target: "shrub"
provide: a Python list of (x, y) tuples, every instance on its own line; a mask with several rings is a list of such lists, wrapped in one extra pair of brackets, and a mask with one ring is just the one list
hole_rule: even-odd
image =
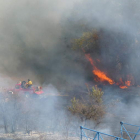
[(87, 84), (88, 94), (90, 98), (92, 103), (93, 103), (93, 102), (98, 104), (102, 104), (102, 101), (103, 91), (96, 86), (93, 86), (91, 92), (88, 86)]
[(93, 86), (91, 90), (90, 90), (88, 86), (87, 87), (88, 91), (87, 94), (88, 98), (85, 98), (87, 99), (83, 101), (83, 100), (76, 99), (75, 97), (71, 100), (71, 104), (73, 104), (68, 108), (71, 113), (72, 113), (79, 116), (80, 117), (82, 118), (80, 119), (92, 119), (96, 121), (98, 121), (103, 117), (105, 113), (105, 109), (103, 105), (102, 97), (103, 95), (103, 91), (100, 89), (96, 87), (98, 86)]

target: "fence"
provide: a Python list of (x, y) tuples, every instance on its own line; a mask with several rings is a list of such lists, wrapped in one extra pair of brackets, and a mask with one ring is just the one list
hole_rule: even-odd
[[(126, 136), (127, 135), (130, 139), (131, 140), (136, 140), (136, 136), (137, 138), (140, 134), (139, 131), (140, 133), (140, 126), (136, 125), (134, 125), (126, 123), (120, 122), (121, 126), (121, 138), (125, 137), (124, 136), (124, 132)], [(129, 131), (125, 128), (128, 128), (128, 126), (131, 127), (131, 130), (132, 130), (132, 126), (134, 131), (135, 129), (136, 133), (131, 131), (130, 131)], [(140, 137), (139, 138), (140, 140)]]
[[(97, 131), (90, 129), (80, 126), (81, 136), (80, 135), (80, 140), (84, 140), (84, 139), (88, 140), (92, 139), (93, 140), (106, 140), (106, 138), (109, 140), (109, 138), (106, 137), (109, 137), (110, 137), (111, 140), (125, 140), (125, 139), (111, 135), (107, 134)], [(93, 137), (89, 136), (88, 137), (88, 133), (87, 135), (85, 131), (87, 131), (85, 130), (92, 132)], [(104, 137), (105, 135), (105, 139)]]

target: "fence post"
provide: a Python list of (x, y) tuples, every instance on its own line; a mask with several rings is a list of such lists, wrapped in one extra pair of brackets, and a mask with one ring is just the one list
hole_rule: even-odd
[(123, 122), (120, 122), (121, 126), (121, 138), (123, 138), (123, 126), (122, 128)]
[(80, 140), (82, 140), (82, 126), (80, 126)]
[(99, 134), (99, 132), (97, 132), (97, 134), (98, 140), (100, 139)]

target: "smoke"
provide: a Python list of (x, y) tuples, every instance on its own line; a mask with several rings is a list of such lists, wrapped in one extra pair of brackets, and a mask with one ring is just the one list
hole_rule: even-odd
[[(52, 2), (48, 1), (39, 1), (37, 0), (33, 2), (25, 1), (16, 1), (6, 2), (1, 2), (2, 11), (0, 15), (1, 19), (0, 27), (1, 35), (1, 45), (0, 49), (1, 55), (0, 66), (1, 73), (5, 73), (9, 75), (9, 76), (18, 77), (22, 79), (24, 77), (30, 77), (35, 79), (42, 83), (48, 80), (48, 82), (52, 80), (53, 81), (60, 77), (60, 79), (63, 72), (64, 76), (62, 77), (66, 77), (66, 73), (68, 73), (75, 70), (70, 68), (73, 62), (66, 58), (71, 52), (71, 49), (67, 50), (65, 47), (64, 39), (62, 35), (62, 29), (63, 31), (62, 23), (64, 19), (63, 15), (68, 16), (73, 5), (73, 1), (69, 2), (64, 2), (60, 0)], [(62, 80), (66, 80), (66, 78), (62, 78)]]
[[(139, 82), (139, 78), (138, 77), (140, 68), (139, 67), (139, 30), (140, 28), (138, 24), (139, 22), (139, 17), (138, 12), (139, 6), (139, 2), (135, 1), (119, 1), (115, 2), (115, 1), (110, 2), (110, 1), (105, 0), (103, 1), (88, 1), (84, 2), (84, 6), (83, 6), (83, 2), (80, 6), (76, 5), (78, 6), (76, 13), (75, 11), (76, 19), (82, 19), (86, 22), (84, 22), (88, 27), (88, 31), (92, 29), (96, 29), (99, 36), (99, 40), (98, 44), (100, 49), (99, 52), (99, 58), (101, 59), (102, 63), (103, 66), (101, 68), (109, 74), (113, 79), (117, 80), (118, 77), (119, 79), (119, 74), (124, 78), (122, 79), (126, 79), (126, 75), (132, 74), (134, 77), (136, 86)], [(122, 64), (120, 66), (121, 70), (117, 70), (119, 69), (119, 67), (116, 63)], [(94, 58), (96, 58), (94, 52), (93, 57)], [(115, 77), (114, 75), (115, 72)]]
[[(87, 79), (88, 76), (86, 66), (84, 66), (85, 58), (82, 54), (71, 49), (72, 45), (72, 40), (81, 36), (84, 31), (90, 31), (94, 29), (101, 33), (101, 40), (98, 44), (105, 47), (100, 50), (100, 55), (103, 60), (104, 67), (106, 63), (106, 69), (111, 68), (116, 71), (116, 68), (112, 68), (114, 65), (112, 60), (113, 56), (120, 54), (120, 61), (122, 61), (123, 73), (130, 73), (135, 77), (137, 83), (139, 83), (139, 73), (140, 69), (139, 62), (139, 56), (140, 52), (139, 45), (140, 35), (139, 37), (140, 27), (139, 22), (140, 18), (139, 16), (140, 2), (135, 0), (128, 1), (124, 0), (111, 1), (107, 0), (98, 1), (96, 0), (73, 0), (69, 1), (55, 0), (56, 1), (45, 0), (47, 1), (39, 0), (30, 1), (26, 0), (6, 0), (0, 2), (1, 7), (0, 18), (0, 71), (1, 75), (7, 75), (15, 80), (25, 80), (25, 78), (29, 78), (37, 83), (41, 83), (45, 86), (51, 83), (57, 87), (66, 90), (65, 85), (83, 85)], [(40, 122), (39, 126), (45, 128), (49, 122), (44, 123), (46, 117), (47, 115), (48, 120), (52, 119), (53, 125), (56, 121), (56, 118), (52, 118), (57, 113), (53, 106), (58, 102), (57, 98), (46, 103), (44, 100), (44, 106), (48, 106), (47, 110), (43, 109), (40, 117), (36, 118), (36, 121)], [(138, 108), (134, 104), (130, 104), (126, 101), (123, 105), (118, 105), (117, 111), (118, 115), (120, 110), (122, 113), (121, 107), (126, 108), (127, 104), (129, 104), (134, 112), (137, 112)], [(40, 102), (36, 103), (31, 106), (37, 110), (44, 107), (40, 105)], [(53, 92), (56, 92), (56, 89), (49, 86), (46, 92), (50, 92), (53, 88)], [(58, 114), (64, 118), (66, 113), (59, 111), (63, 114)], [(133, 120), (133, 115), (128, 115), (132, 118), (128, 120)], [(115, 94), (113, 90), (108, 92)], [(2, 81), (9, 81), (4, 78)], [(12, 82), (7, 82), (10, 86)], [(34, 112), (34, 109), (29, 112)], [(28, 118), (34, 117), (33, 115)], [(41, 121), (37, 119), (41, 118)], [(115, 96), (120, 97), (121, 95)], [(45, 117), (44, 114), (47, 114)]]
[[(1, 7), (2, 7), (0, 15), (1, 19), (0, 26), (0, 32), (1, 30), (0, 39), (1, 39), (0, 43), (0, 50), (1, 54), (0, 67), (1, 72), (13, 77), (19, 77), (19, 79), (30, 78), (41, 83), (45, 83), (49, 84), (50, 82), (56, 85), (59, 83), (65, 83), (69, 84), (76, 80), (77, 82), (81, 81), (86, 78), (87, 74), (84, 66), (80, 62), (84, 61), (85, 58), (71, 49), (72, 44), (70, 43), (74, 38), (79, 37), (83, 31), (94, 29), (99, 30), (103, 30), (109, 33), (104, 33), (103, 38), (100, 43), (102, 45), (107, 44), (110, 54), (108, 54), (105, 47), (100, 53), (104, 60), (111, 59), (106, 55), (114, 55), (116, 52), (115, 48), (121, 49), (124, 44), (133, 47), (132, 40), (139, 40), (136, 37), (138, 33), (139, 27), (138, 23), (138, 19), (139, 2), (133, 1), (116, 1), (118, 2), (113, 1), (111, 2), (107, 0), (99, 1), (81, 1), (83, 0), (66, 2), (59, 0), (52, 2), (48, 0), (44, 1), (39, 1), (37, 0), (33, 2), (25, 1), (21, 1), (1, 2)], [(104, 42), (106, 41), (109, 34), (115, 37), (110, 37), (110, 41), (108, 43)], [(130, 57), (128, 61), (131, 63), (135, 57)], [(123, 37), (125, 41), (122, 44), (119, 40)], [(83, 29), (82, 25), (86, 26)], [(135, 66), (138, 62), (136, 61)]]

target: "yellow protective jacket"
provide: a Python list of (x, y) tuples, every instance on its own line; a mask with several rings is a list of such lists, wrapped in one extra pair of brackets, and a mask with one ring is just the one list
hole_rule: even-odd
[(32, 85), (32, 81), (28, 81), (27, 85), (28, 83), (28, 85)]

